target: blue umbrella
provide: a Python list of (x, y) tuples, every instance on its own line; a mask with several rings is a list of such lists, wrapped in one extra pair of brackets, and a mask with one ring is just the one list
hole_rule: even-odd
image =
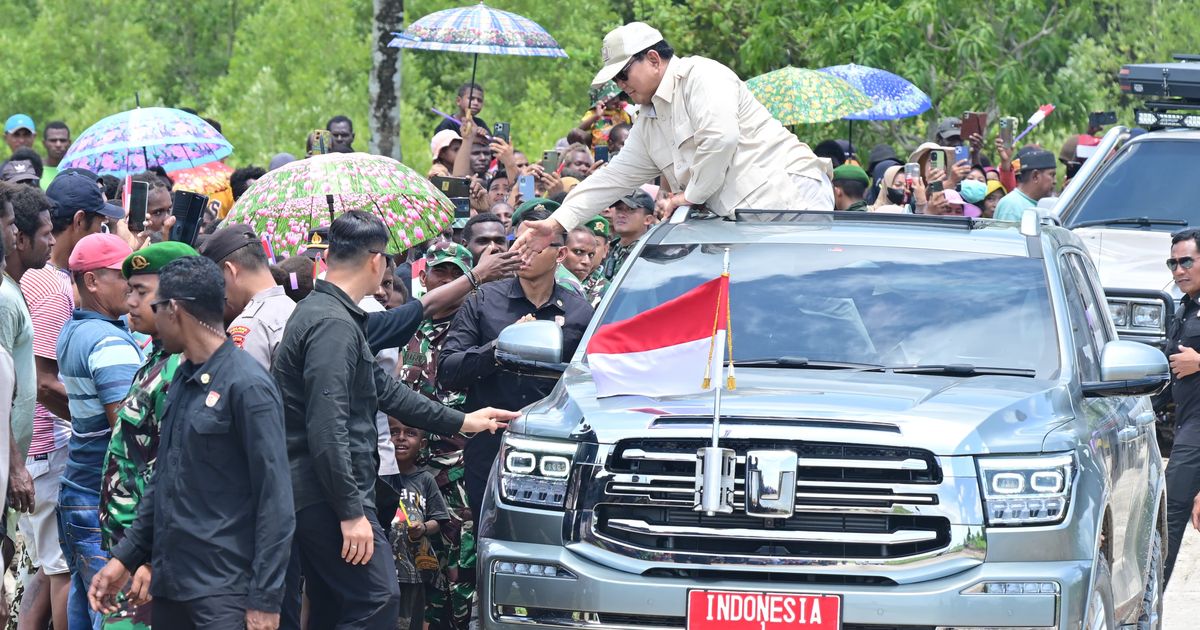
[(920, 115), (931, 108), (931, 103), (928, 95), (902, 77), (887, 71), (851, 63), (849, 64), (822, 68), (820, 71), (842, 78), (872, 99), (875, 105), (866, 110), (845, 116), (845, 120), (892, 120)]
[(396, 33), (389, 46), (394, 47), (473, 54), (472, 83), (475, 79), (475, 71), (479, 54), (554, 57), (567, 57), (554, 38), (542, 27), (528, 18), (509, 12), (494, 9), (481, 2), (476, 5), (438, 11), (416, 21), (402, 33)]
[(222, 159), (232, 154), (232, 146), (217, 130), (199, 117), (177, 109), (156, 107), (134, 109), (106, 117), (85, 130), (73, 143), (60, 164), (60, 169), (78, 167), (87, 169), (99, 174), (109, 174), (119, 178), (144, 171), (150, 166), (160, 166), (169, 172), (198, 166)]

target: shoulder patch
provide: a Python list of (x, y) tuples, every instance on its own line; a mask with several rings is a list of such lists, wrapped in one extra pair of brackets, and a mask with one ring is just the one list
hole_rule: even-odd
[(237, 325), (229, 328), (228, 333), (231, 339), (236, 346), (240, 348), (243, 348), (246, 335), (250, 332), (250, 328), (243, 325)]

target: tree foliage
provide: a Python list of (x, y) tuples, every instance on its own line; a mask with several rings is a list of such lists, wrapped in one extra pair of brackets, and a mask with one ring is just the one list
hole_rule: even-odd
[[(570, 56), (566, 59), (479, 56), (476, 77), (487, 89), (484, 119), (511, 122), (517, 147), (533, 154), (554, 145), (588, 108), (587, 87), (599, 63), (599, 44), (605, 32), (624, 21), (640, 19), (657, 26), (680, 52), (720, 59), (745, 79), (785, 65), (814, 68), (852, 62), (886, 69), (908, 78), (932, 97), (933, 111), (916, 119), (854, 126), (857, 146), (887, 141), (903, 152), (924, 138), (936, 117), (976, 109), (1025, 119), (1040, 103), (1053, 102), (1059, 109), (1031, 139), (1053, 146), (1066, 134), (1082, 132), (1087, 111), (1116, 110), (1129, 125), (1131, 103), (1118, 91), (1114, 77), (1122, 63), (1167, 61), (1172, 53), (1199, 52), (1200, 20), (1194, 0), (991, 0), (861, 0), (851, 3), (804, 0), (578, 0), (567, 4), (530, 0), (495, 0), (494, 6), (530, 17), (553, 34)], [(355, 119), (359, 149), (367, 147), (368, 78), (371, 66), (372, 0), (193, 0), (171, 4), (147, 0), (94, 0), (83, 7), (73, 0), (0, 0), (0, 44), (9, 70), (0, 75), (0, 115), (28, 112), (42, 125), (53, 118), (66, 120), (76, 134), (103, 116), (133, 107), (138, 94), (143, 105), (188, 106), (219, 120), (235, 148), (232, 164), (263, 163), (276, 151), (302, 152), (304, 135), (338, 113)], [(429, 109), (452, 110), (455, 88), (471, 76), (471, 55), (405, 50), (402, 59), (401, 141), (406, 162), (421, 170), (429, 165), (428, 137), (440, 119)], [(405, 4), (406, 22), (463, 2), (446, 0), (412, 0)], [(846, 135), (846, 123), (802, 126), (795, 131), (807, 142)]]

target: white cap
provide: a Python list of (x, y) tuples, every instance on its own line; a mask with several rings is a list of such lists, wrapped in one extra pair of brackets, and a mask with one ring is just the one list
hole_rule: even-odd
[(594, 77), (592, 85), (598, 87), (611, 80), (620, 72), (633, 56), (664, 40), (662, 34), (656, 29), (642, 22), (632, 22), (610, 31), (604, 38), (601, 53), (604, 66)]
[(435, 134), (431, 141), (431, 148), (432, 158), (435, 162), (438, 158), (441, 150), (451, 145), (453, 141), (457, 140), (462, 141), (461, 135), (453, 129), (443, 129)]

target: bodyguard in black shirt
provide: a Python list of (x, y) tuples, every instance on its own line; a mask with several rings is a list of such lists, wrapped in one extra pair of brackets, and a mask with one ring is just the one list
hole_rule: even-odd
[[(449, 329), (438, 359), (438, 381), (443, 388), (467, 391), (464, 409), (477, 409), (488, 405), (511, 409), (519, 409), (548, 395), (555, 384), (553, 380), (515, 374), (504, 370), (497, 365), (494, 352), (497, 338), (504, 328), (527, 318), (554, 321), (562, 328), (564, 358), (573, 355), (593, 314), (591, 306), (581, 296), (558, 285), (555, 278), (556, 268), (564, 256), (565, 234), (560, 233), (545, 250), (535, 256), (517, 272), (517, 277), (486, 284), (461, 307)], [(470, 507), (478, 522), (488, 475), (499, 451), (500, 434), (479, 433), (470, 438), (464, 450), (465, 476)], [(522, 214), (521, 221), (542, 220), (550, 216), (550, 210), (534, 209)], [(517, 234), (523, 230), (518, 224)]]
[(115, 608), (114, 596), (127, 581), (130, 571), (152, 560), (153, 624), (166, 628), (274, 628), (277, 624), (294, 526), (292, 490), (285, 449), (282, 405), (274, 380), (254, 359), (227, 340), (223, 329), (224, 283), (220, 269), (205, 257), (191, 256), (170, 263), (161, 269), (157, 301), (153, 303), (159, 340), (168, 353), (183, 352), (186, 357), (171, 383), (162, 424), (157, 464), (135, 521), (112, 552), (113, 558), (94, 579), (88, 596), (94, 609), (107, 612)]
[(377, 365), (364, 333), (366, 315), (356, 304), (378, 287), (386, 268), (384, 258), (390, 235), (380, 218), (365, 212), (347, 212), (331, 223), (326, 281), (318, 280), (312, 293), (300, 302), (289, 321), (272, 368), (283, 398), (287, 449), (292, 475), (297, 527), (292, 552), (298, 554), (311, 606), (309, 628), (393, 628), (399, 613), (399, 591), (394, 562), (375, 511), (374, 490), (379, 466), (375, 414), (378, 409), (413, 426), (439, 433), (494, 431), (518, 414), (486, 408), (466, 415), (446, 408), (403, 386)]
[(1172, 239), (1171, 256), (1167, 264), (1179, 289), (1185, 294), (1176, 317), (1171, 323), (1167, 347), (1173, 378), (1171, 389), (1175, 405), (1175, 438), (1166, 472), (1168, 542), (1163, 576), (1169, 581), (1185, 530), (1192, 512), (1194, 500), (1200, 492), (1200, 352), (1200, 305), (1196, 302), (1200, 294), (1200, 259), (1200, 230), (1188, 229), (1175, 234)]

